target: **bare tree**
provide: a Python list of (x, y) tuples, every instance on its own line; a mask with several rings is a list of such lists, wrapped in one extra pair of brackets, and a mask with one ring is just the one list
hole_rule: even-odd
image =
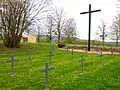
[(64, 21), (64, 16), (63, 18), (64, 14), (65, 14), (63, 9), (58, 9), (56, 6), (54, 9), (54, 19), (56, 27), (56, 33), (55, 33), (58, 37), (58, 43), (60, 43), (61, 37), (61, 32), (63, 27)]
[(48, 15), (46, 19), (46, 23), (47, 21), (46, 25), (47, 31), (46, 33), (48, 38), (49, 38), (50, 42), (52, 42), (52, 39), (55, 34), (55, 21), (53, 20), (55, 20), (53, 16), (52, 15)]
[(120, 38), (120, 14), (118, 14), (115, 18), (115, 20), (112, 25), (111, 28), (112, 29), (111, 34), (112, 39), (115, 39), (116, 41), (116, 46), (117, 48)]
[(99, 29), (96, 33), (96, 35), (100, 37), (102, 40), (102, 45), (104, 46), (105, 37), (107, 37), (106, 24), (102, 19), (101, 24), (102, 25), (98, 25), (98, 29)]
[(2, 5), (1, 5), (3, 9), (1, 12), (0, 16), (1, 24), (0, 22), (1, 29), (0, 27), (1, 36), (5, 46), (10, 48), (19, 47), (21, 38), (24, 31), (30, 30), (28, 29), (30, 26), (30, 25), (34, 24), (36, 21), (41, 19), (40, 15), (42, 14), (40, 13), (43, 13), (47, 11), (47, 8), (50, 4), (50, 0), (2, 0)]
[(37, 34), (37, 38), (38, 40), (36, 41), (40, 42), (40, 26), (37, 26), (38, 29)]
[(63, 31), (62, 31), (64, 36), (68, 38), (66, 39), (69, 39), (76, 35), (76, 23), (74, 19), (75, 18), (70, 18), (67, 20), (66, 21), (64, 25)]

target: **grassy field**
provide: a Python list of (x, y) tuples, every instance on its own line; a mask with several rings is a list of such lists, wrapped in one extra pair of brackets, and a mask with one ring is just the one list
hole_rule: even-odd
[[(55, 54), (52, 58), (53, 65), (49, 67), (53, 67), (54, 69), (49, 72), (49, 89), (52, 90), (120, 90), (120, 55), (104, 55), (103, 58), (102, 63), (102, 67), (100, 64), (99, 54), (90, 54), (86, 55), (86, 53), (75, 52), (74, 55), (74, 61), (72, 61), (72, 56), (70, 50), (67, 55), (67, 53), (63, 50), (59, 50), (55, 45), (54, 55)], [(44, 73), (39, 70), (44, 69), (44, 65), (47, 60), (49, 62), (48, 54), (50, 50), (50, 45), (48, 44), (30, 44), (27, 43), (22, 46), (22, 48), (14, 50), (12, 49), (6, 49), (6, 54), (5, 56), (2, 50), (0, 53), (0, 90), (42, 90), (45, 88), (44, 81)], [(6, 61), (11, 59), (11, 55), (15, 54), (18, 60), (15, 64), (15, 77), (11, 76), (11, 63), (6, 62)], [(84, 75), (80, 75), (80, 64), (78, 61), (82, 55), (83, 56), (85, 57), (84, 66)], [(28, 57), (26, 53), (29, 49), (30, 51), (31, 58), (32, 62), (28, 62)], [(40, 51), (37, 55), (37, 50), (41, 50)]]

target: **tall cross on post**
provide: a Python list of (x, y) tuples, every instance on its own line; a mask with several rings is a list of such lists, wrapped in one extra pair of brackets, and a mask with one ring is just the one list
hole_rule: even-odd
[(90, 43), (91, 31), (91, 13), (96, 12), (102, 11), (99, 9), (100, 10), (95, 10), (91, 11), (91, 4), (89, 4), (89, 11), (87, 12), (83, 12), (79, 14), (89, 14), (89, 27), (88, 40), (88, 51), (90, 51)]

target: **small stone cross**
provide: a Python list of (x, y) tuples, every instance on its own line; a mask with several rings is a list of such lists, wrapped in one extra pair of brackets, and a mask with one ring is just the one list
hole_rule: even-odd
[(102, 66), (102, 58), (103, 54), (101, 50), (100, 55), (100, 63)]
[(72, 61), (74, 61), (74, 55), (73, 46), (72, 49)]
[(14, 48), (14, 56), (16, 56), (16, 48)]
[(86, 55), (88, 55), (88, 49), (86, 47)]
[(48, 71), (52, 70), (54, 68), (49, 68), (49, 66), (47, 62), (45, 64), (45, 69), (39, 71), (41, 72), (45, 72), (45, 89), (43, 90), (49, 90), (48, 87)]
[(81, 65), (80, 70), (80, 75), (83, 75), (84, 73), (84, 68), (83, 70), (84, 66), (84, 61), (85, 59), (82, 55), (79, 61), (81, 63), (80, 67)]
[(112, 56), (113, 54), (113, 49), (111, 52)]
[(50, 50), (52, 52), (54, 52), (54, 46), (52, 44)]
[(68, 47), (65, 47), (66, 52), (68, 55)]
[(53, 51), (54, 53), (54, 46), (52, 44), (50, 50), (48, 57), (49, 55), (49, 59), (50, 63), (48, 64), (52, 64), (52, 56), (54, 56)]
[(6, 54), (5, 51), (5, 45), (4, 48), (4, 56)]
[(36, 52), (37, 52), (37, 53), (38, 55), (40, 51), (39, 50), (38, 48)]
[(6, 62), (11, 62), (12, 68), (12, 72), (11, 76), (12, 76), (16, 75), (14, 73), (14, 62), (15, 62), (19, 60), (15, 60), (15, 56), (13, 56), (10, 58), (12, 59)]
[(49, 64), (52, 64), (52, 56), (54, 56), (53, 52), (49, 52), (49, 56), (48, 54), (49, 58), (49, 62), (50, 60)]
[(32, 61), (31, 60), (30, 54), (30, 50), (27, 51), (28, 58), (28, 62)]

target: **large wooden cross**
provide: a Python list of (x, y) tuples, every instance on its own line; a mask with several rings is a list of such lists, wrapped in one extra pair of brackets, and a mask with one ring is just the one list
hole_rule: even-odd
[(102, 11), (99, 9), (100, 10), (95, 10), (91, 11), (91, 4), (89, 4), (89, 11), (87, 12), (83, 12), (79, 14), (87, 14), (88, 12), (89, 16), (89, 27), (88, 40), (88, 51), (90, 51), (90, 41), (91, 33), (90, 35), (91, 31), (91, 13), (96, 12)]

